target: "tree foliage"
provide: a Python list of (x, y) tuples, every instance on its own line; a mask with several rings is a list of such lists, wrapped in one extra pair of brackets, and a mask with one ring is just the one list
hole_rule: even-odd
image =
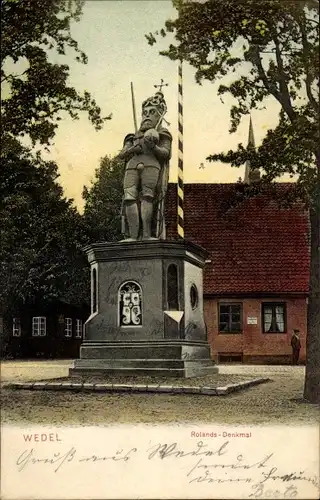
[(87, 58), (71, 35), (70, 29), (72, 22), (79, 21), (84, 0), (1, 0), (1, 75), (2, 97), (1, 117), (3, 137), (30, 137), (33, 144), (49, 144), (54, 136), (63, 112), (67, 113), (74, 119), (79, 119), (79, 111), (85, 111), (96, 129), (100, 129), (105, 119), (111, 117), (101, 117), (101, 109), (87, 90), (82, 94), (68, 84), (69, 65), (53, 62), (72, 52), (79, 63), (87, 64)]
[(307, 360), (305, 391), (304, 395), (309, 401), (320, 402), (319, 378), (320, 356), (320, 155), (319, 119), (320, 113), (319, 88), (319, 0), (211, 0), (203, 1), (174, 0), (173, 5), (178, 9), (178, 18), (168, 21), (160, 31), (146, 35), (149, 44), (153, 45), (159, 36), (165, 37), (169, 33), (175, 41), (161, 54), (173, 60), (185, 60), (195, 68), (195, 78), (200, 85), (203, 80), (214, 82), (221, 81), (218, 90), (221, 100), (227, 94), (232, 96), (233, 102), (230, 112), (231, 121), (230, 134), (237, 130), (242, 117), (254, 109), (261, 109), (265, 104), (267, 98), (273, 97), (280, 105), (279, 121), (274, 130), (269, 130), (259, 148), (239, 146), (236, 151), (222, 152), (208, 156), (209, 161), (218, 160), (239, 167), (249, 160), (253, 168), (263, 169), (264, 173), (260, 182), (238, 189), (245, 197), (258, 194), (284, 173), (297, 178), (294, 192), (296, 197), (304, 200), (310, 211), (311, 257), (308, 311)]
[[(273, 96), (281, 106), (278, 128), (268, 131), (261, 148), (253, 152), (240, 145), (237, 151), (231, 151), (226, 155), (222, 153), (208, 156), (210, 161), (220, 160), (238, 167), (248, 159), (265, 170), (267, 180), (271, 181), (283, 173), (298, 174), (308, 200), (317, 176), (315, 156), (319, 155), (319, 20), (317, 13), (319, 3), (315, 0), (310, 2), (295, 0), (265, 0), (258, 2), (251, 0), (210, 0), (206, 2), (174, 2), (180, 13), (177, 19), (167, 21), (165, 29), (160, 31), (163, 37), (168, 32), (173, 33), (176, 43), (160, 53), (174, 60), (182, 59), (194, 66), (196, 82), (201, 83), (204, 79), (213, 82), (221, 80), (218, 92), (222, 99), (225, 94), (230, 94), (234, 101), (231, 111), (231, 123), (230, 132), (235, 132), (243, 115), (249, 114), (252, 109), (258, 109), (264, 106), (266, 98)], [(150, 44), (157, 42), (153, 33), (146, 36)]]
[(125, 163), (117, 158), (112, 158), (105, 156), (101, 161), (99, 168), (96, 168), (95, 177), (90, 188), (84, 186), (83, 197), (85, 201), (84, 218), (91, 241), (119, 241), (121, 238), (121, 207), (123, 192), (122, 188), (124, 175)]
[(57, 181), (58, 176), (56, 163), (42, 161), (39, 155), (35, 158), (17, 143), (16, 150), (1, 152), (2, 167), (0, 171), (0, 209), (1, 231), (0, 259), (1, 263), (0, 278), (0, 299), (1, 315), (12, 314), (16, 308), (39, 300), (47, 302), (53, 299), (64, 299), (71, 303), (81, 304), (87, 302), (89, 297), (88, 284), (87, 265), (81, 249), (88, 241), (84, 225), (80, 215), (70, 201), (63, 197), (62, 189)]

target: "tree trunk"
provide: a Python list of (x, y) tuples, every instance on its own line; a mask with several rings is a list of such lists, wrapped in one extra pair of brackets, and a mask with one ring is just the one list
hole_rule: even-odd
[(307, 328), (306, 363), (306, 371), (304, 391), (304, 398), (312, 403), (320, 403), (320, 152), (318, 152), (317, 158), (318, 176), (318, 180), (313, 204), (310, 209), (311, 243), (310, 279), (309, 290)]

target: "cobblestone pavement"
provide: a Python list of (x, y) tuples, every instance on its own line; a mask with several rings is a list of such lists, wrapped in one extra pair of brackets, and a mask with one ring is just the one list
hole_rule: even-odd
[[(1, 382), (37, 380), (48, 379), (68, 376), (68, 369), (73, 366), (73, 360), (51, 360), (45, 361), (41, 360), (29, 361), (20, 360), (16, 361), (1, 361)], [(237, 375), (260, 376), (283, 375), (297, 377), (299, 378), (304, 376), (305, 366), (275, 365), (225, 365), (219, 364), (219, 374), (224, 375)]]
[[(143, 394), (117, 394), (75, 393), (48, 391), (24, 391), (2, 390), (2, 423), (18, 424), (69, 425), (101, 425), (137, 423), (158, 424), (210, 423), (240, 425), (281, 425), (285, 424), (296, 425), (317, 424), (319, 407), (302, 401), (304, 377), (304, 367), (285, 367), (279, 372), (279, 367), (272, 373), (273, 366), (261, 369), (258, 374), (264, 376), (271, 374), (271, 381), (238, 393), (219, 398), (207, 396), (189, 395)], [(68, 369), (71, 365), (70, 361), (24, 362), (2, 362), (2, 382), (36, 380), (68, 376)], [(239, 375), (239, 366), (220, 365), (221, 373), (232, 369)], [(257, 366), (253, 366), (246, 374), (257, 376)], [(241, 370), (245, 369), (241, 364)]]

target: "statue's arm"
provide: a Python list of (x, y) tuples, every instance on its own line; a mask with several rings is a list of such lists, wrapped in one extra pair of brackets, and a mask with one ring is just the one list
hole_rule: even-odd
[(161, 161), (167, 161), (170, 159), (171, 153), (171, 147), (172, 141), (170, 137), (161, 137), (161, 139), (158, 145), (155, 145), (153, 150), (156, 157)]
[(141, 147), (138, 143), (138, 145), (134, 145), (134, 138), (133, 134), (129, 134), (125, 139), (123, 148), (118, 155), (119, 159), (127, 160), (132, 154), (141, 152)]

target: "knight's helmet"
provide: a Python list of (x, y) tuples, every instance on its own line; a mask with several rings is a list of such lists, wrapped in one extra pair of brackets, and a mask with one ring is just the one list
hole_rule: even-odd
[(159, 114), (159, 123), (161, 122), (163, 118), (167, 111), (167, 106), (164, 97), (163, 93), (161, 91), (157, 91), (153, 96), (146, 99), (142, 104), (142, 113), (144, 109), (144, 108), (148, 106), (152, 106), (156, 108)]

